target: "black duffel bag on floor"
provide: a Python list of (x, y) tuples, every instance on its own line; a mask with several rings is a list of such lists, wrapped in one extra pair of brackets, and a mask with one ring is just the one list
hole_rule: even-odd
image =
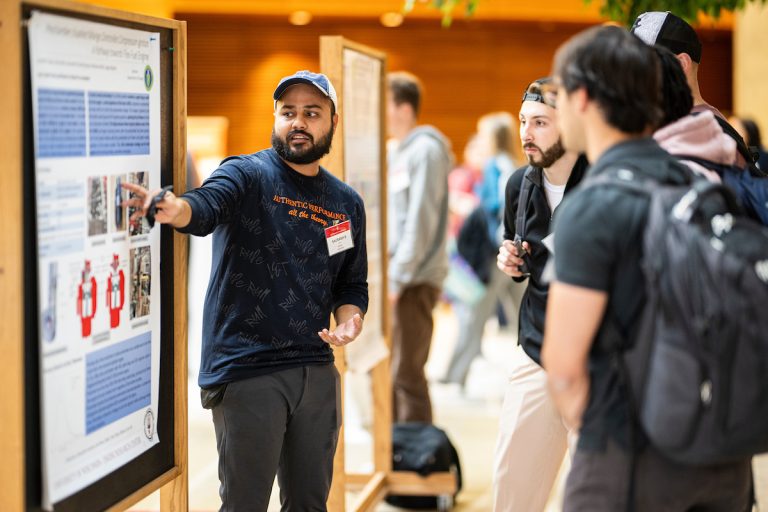
[[(452, 472), (456, 478), (456, 489), (458, 493), (462, 485), (461, 470), (458, 453), (444, 431), (430, 424), (418, 423), (402, 423), (393, 425), (393, 471), (412, 471), (424, 476), (437, 472)], [(452, 506), (455, 496), (426, 496), (388, 495), (385, 502), (397, 507), (411, 509), (428, 509), (449, 510)]]

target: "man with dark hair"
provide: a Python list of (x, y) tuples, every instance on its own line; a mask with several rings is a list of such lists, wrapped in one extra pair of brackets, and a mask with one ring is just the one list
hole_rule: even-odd
[(387, 74), (387, 128), (392, 141), (388, 157), (388, 242), (389, 260), (388, 275), (389, 299), (393, 306), (393, 336), (392, 359), (393, 389), (393, 417), (396, 422), (432, 422), (432, 408), (424, 369), (429, 353), (433, 328), (432, 311), (437, 302), (448, 267), (447, 254), (448, 190), (447, 177), (452, 165), (449, 141), (433, 126), (417, 126), (421, 100), (421, 87), (418, 79), (410, 74), (401, 72)]
[[(528, 281), (519, 314), (518, 346), (514, 353), (499, 421), (500, 425), (495, 454), (493, 491), (495, 512), (539, 512), (544, 510), (569, 442), (575, 438), (575, 432), (569, 430), (554, 407), (546, 388), (546, 374), (541, 367), (540, 356), (548, 289), (544, 271), (549, 254), (545, 240), (552, 233), (551, 220), (565, 196), (569, 196), (585, 174), (587, 163), (584, 157), (563, 147), (557, 124), (557, 111), (550, 77), (533, 81), (523, 93), (519, 116), (521, 142), (529, 164), (517, 170), (507, 182), (504, 213), (504, 241), (499, 249), (497, 267), (517, 282)], [(518, 248), (526, 253), (525, 260)]]
[[(179, 197), (133, 185), (123, 185), (135, 194), (127, 203), (138, 208), (137, 217), (157, 209), (155, 219), (182, 232), (202, 236), (213, 232), (213, 266), (204, 308), (202, 361), (199, 376), (203, 406), (212, 410), (218, 449), (221, 511), (266, 511), (276, 473), (283, 511), (326, 510), (341, 419), (340, 387), (332, 347), (349, 343), (359, 335), (368, 302), (364, 206), (358, 194), (319, 165), (319, 159), (328, 153), (338, 119), (335, 90), (326, 75), (302, 71), (282, 79), (273, 93), (275, 112), (271, 149), (226, 159), (201, 186)], [(335, 315), (336, 329), (329, 330), (330, 314)]]
[(713, 467), (690, 467), (671, 462), (646, 441), (633, 422), (628, 391), (617, 368), (618, 348), (629, 348), (635, 341), (646, 294), (641, 265), (643, 232), (648, 212), (648, 198), (609, 183), (588, 185), (591, 180), (617, 173), (674, 185), (691, 183), (692, 174), (647, 136), (659, 121), (660, 82), (658, 61), (652, 49), (622, 28), (603, 25), (578, 34), (558, 49), (554, 63), (559, 124), (566, 149), (585, 152), (592, 166), (580, 188), (563, 204), (555, 220), (554, 258), (556, 278), (550, 287), (542, 359), (549, 377), (549, 388), (556, 405), (568, 424), (580, 428), (578, 446), (567, 483), (564, 510), (597, 512), (623, 510), (652, 511), (703, 510), (729, 512), (746, 510), (749, 501), (750, 459)]
[(755, 160), (741, 136), (726, 120), (719, 110), (705, 101), (701, 95), (698, 77), (698, 70), (702, 56), (702, 45), (695, 31), (688, 23), (670, 12), (651, 11), (640, 14), (635, 21), (630, 31), (649, 45), (661, 45), (674, 53), (680, 62), (692, 94), (693, 100), (693, 108), (691, 112), (695, 114), (706, 111), (711, 111), (716, 117), (723, 131), (736, 141), (738, 151), (736, 164), (740, 167)]
[(711, 181), (721, 183), (722, 177), (717, 172), (689, 159), (689, 156), (706, 160), (715, 165), (726, 167), (731, 166), (735, 160), (736, 152), (736, 143), (721, 130), (713, 113), (708, 111), (697, 114), (691, 114), (692, 96), (679, 60), (671, 51), (656, 44), (653, 48), (659, 60), (662, 79), (662, 104), (663, 116), (659, 128), (654, 132), (653, 137), (659, 145), (684, 163), (693, 171)]

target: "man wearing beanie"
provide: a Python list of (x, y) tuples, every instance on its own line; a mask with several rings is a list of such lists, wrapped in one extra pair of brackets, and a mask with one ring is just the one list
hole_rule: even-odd
[(558, 128), (553, 85), (550, 77), (533, 81), (524, 92), (519, 114), (521, 140), (529, 165), (518, 169), (510, 178), (506, 186), (504, 224), (504, 241), (499, 249), (497, 267), (518, 282), (528, 280), (528, 285), (520, 307), (518, 339), (501, 413), (494, 468), (494, 512), (539, 512), (544, 509), (566, 451), (570, 430), (557, 412), (547, 392), (545, 371), (541, 367), (541, 351), (546, 305), (549, 285), (543, 273), (550, 253), (544, 241), (552, 231), (551, 219), (564, 196), (569, 194), (584, 176), (587, 165), (586, 159), (563, 148)]
[(432, 312), (439, 298), (443, 281), (448, 273), (447, 238), (448, 210), (448, 175), (453, 163), (448, 139), (434, 126), (419, 124), (423, 93), (420, 79), (407, 72), (392, 72), (387, 74), (387, 129), (390, 140), (388, 151), (388, 291), (392, 312), (392, 360), (393, 418), (395, 422), (411, 422), (432, 423), (432, 406), (424, 368), (429, 354), (433, 330)]
[[(156, 208), (156, 221), (172, 225), (179, 232), (203, 236), (213, 232), (213, 266), (204, 308), (202, 361), (199, 376), (203, 406), (212, 410), (219, 457), (221, 511), (266, 511), (276, 474), (283, 512), (325, 511), (341, 419), (340, 385), (332, 348), (352, 342), (359, 334), (368, 302), (364, 204), (358, 194), (319, 165), (320, 158), (328, 153), (338, 119), (336, 93), (327, 76), (303, 70), (282, 79), (272, 95), (275, 109), (271, 148), (252, 154), (227, 158), (200, 187), (181, 196), (125, 185), (134, 195), (127, 203), (140, 209), (138, 216)], [(334, 314), (337, 327), (329, 331), (330, 314)]]

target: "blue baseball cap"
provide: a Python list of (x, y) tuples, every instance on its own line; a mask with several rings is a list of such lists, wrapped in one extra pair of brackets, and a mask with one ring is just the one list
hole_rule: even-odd
[(320, 92), (331, 100), (336, 111), (338, 111), (337, 95), (335, 89), (326, 75), (319, 73), (314, 73), (307, 70), (301, 70), (289, 76), (283, 77), (278, 84), (273, 94), (273, 99), (275, 104), (289, 87), (298, 84), (305, 84), (314, 85)]

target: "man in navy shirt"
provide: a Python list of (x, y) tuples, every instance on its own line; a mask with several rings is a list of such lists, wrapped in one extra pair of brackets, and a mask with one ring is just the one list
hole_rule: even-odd
[[(341, 418), (339, 376), (333, 364), (332, 345), (343, 346), (359, 336), (368, 302), (364, 204), (358, 194), (319, 165), (319, 159), (328, 153), (338, 119), (336, 92), (326, 76), (302, 70), (281, 80), (274, 92), (275, 117), (271, 149), (226, 159), (202, 186), (179, 197), (169, 192), (155, 202), (157, 222), (170, 224), (180, 232), (203, 236), (213, 232), (213, 260), (203, 320), (203, 349), (199, 379), (204, 407), (211, 408), (218, 442), (221, 511), (266, 511), (275, 475), (277, 473), (283, 511), (325, 510)], [(146, 214), (159, 192), (131, 186), (134, 197), (127, 203), (142, 209), (137, 215)], [(336, 329), (329, 330), (330, 314), (335, 315)]]

